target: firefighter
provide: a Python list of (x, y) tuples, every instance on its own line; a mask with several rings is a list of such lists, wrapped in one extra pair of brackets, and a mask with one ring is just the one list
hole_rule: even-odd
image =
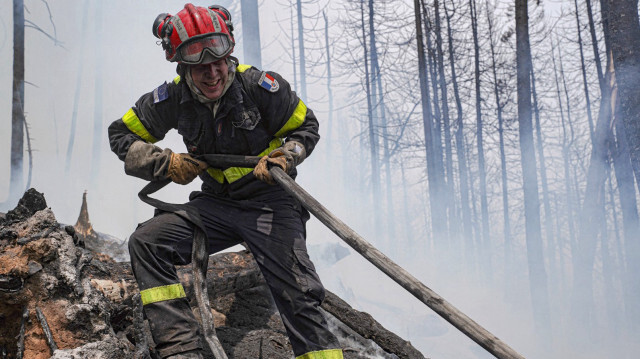
[[(268, 171), (271, 166), (279, 166), (294, 179), (297, 167), (313, 150), (319, 138), (317, 118), (280, 75), (239, 63), (231, 54), (234, 48), (233, 27), (229, 12), (221, 6), (201, 7), (187, 4), (176, 15), (160, 14), (154, 23), (153, 34), (159, 38), (168, 61), (177, 63), (178, 77), (144, 95), (121, 118), (110, 125), (108, 133), (111, 148), (124, 163), (125, 173), (147, 180), (169, 179), (180, 184), (187, 184), (199, 176), (203, 183), (200, 191), (192, 192), (187, 204), (197, 208), (205, 228), (211, 254), (244, 242), (258, 263), (278, 309), (297, 359), (335, 359), (343, 357), (338, 341), (329, 330), (319, 307), (324, 298), (324, 288), (307, 253), (305, 224), (310, 214), (298, 202), (272, 181)], [(192, 223), (177, 213), (156, 211), (154, 217), (138, 226), (128, 240), (132, 268), (140, 289), (145, 314), (149, 321), (157, 352), (163, 358), (203, 358), (199, 327), (176, 273), (175, 266), (190, 263), (194, 229)], [(254, 168), (213, 168), (196, 158), (204, 154), (227, 154), (261, 156), (260, 163)], [(187, 153), (177, 153), (153, 145), (171, 129), (177, 129), (186, 146)]]

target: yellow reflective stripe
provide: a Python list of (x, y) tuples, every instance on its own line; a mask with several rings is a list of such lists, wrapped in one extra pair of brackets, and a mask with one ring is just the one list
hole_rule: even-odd
[(163, 286), (151, 288), (140, 291), (142, 303), (145, 305), (157, 302), (187, 297), (186, 296), (184, 289), (181, 283), (174, 284)]
[(227, 180), (229, 183), (233, 183), (252, 171), (254, 169), (252, 168), (231, 167), (223, 171), (224, 176)]
[[(237, 167), (231, 167), (224, 170), (213, 168), (207, 169), (207, 173), (212, 177), (219, 183), (223, 183), (226, 177), (227, 183), (232, 183), (238, 180), (253, 171), (253, 168)], [(269, 147), (260, 153), (258, 156), (261, 157), (266, 155), (277, 148), (282, 146), (283, 142), (282, 138), (275, 138), (269, 143)]]
[(343, 353), (341, 349), (330, 349), (328, 350), (314, 351), (306, 353), (300, 356), (298, 356), (294, 359), (343, 359)]
[(208, 174), (216, 180), (217, 182), (222, 183), (224, 182), (224, 175), (222, 171), (222, 170), (215, 168), (209, 167), (207, 170)]
[(130, 131), (139, 136), (143, 139), (148, 142), (153, 143), (159, 141), (149, 133), (140, 120), (132, 108), (131, 107), (122, 118), (122, 120)]
[[(253, 168), (234, 167), (230, 167), (222, 172), (229, 183), (232, 183), (236, 181), (253, 171)], [(280, 138), (276, 138), (271, 141), (268, 148), (261, 152), (258, 156), (260, 157), (264, 156), (268, 154), (272, 151), (279, 147), (283, 145), (283, 140)]]
[(176, 85), (177, 84), (180, 82), (181, 78), (179, 75), (173, 79), (173, 81)]
[(253, 66), (245, 64), (239, 64), (236, 68), (237, 72), (243, 73), (244, 72)]
[(285, 124), (275, 135), (277, 137), (283, 137), (289, 132), (299, 127), (304, 122), (307, 112), (307, 108), (303, 101), (299, 99), (299, 102), (290, 118), (289, 118)]

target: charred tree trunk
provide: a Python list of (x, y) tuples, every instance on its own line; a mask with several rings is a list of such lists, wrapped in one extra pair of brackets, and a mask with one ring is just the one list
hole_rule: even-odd
[(453, 40), (453, 36), (451, 28), (451, 17), (448, 13), (446, 1), (443, 1), (447, 21), (449, 60), (449, 65), (451, 69), (451, 80), (453, 87), (457, 113), (455, 127), (456, 125), (455, 135), (456, 153), (458, 162), (460, 201), (460, 205), (462, 217), (463, 239), (463, 243), (465, 250), (466, 262), (470, 262), (472, 255), (470, 251), (473, 236), (473, 232), (471, 220), (471, 211), (469, 207), (469, 171), (467, 166), (466, 151), (463, 133), (464, 128), (462, 104), (459, 91), (458, 82), (454, 59)]
[[(434, 0), (435, 20), (436, 47), (437, 61), (437, 69), (441, 96), (442, 120), (442, 127), (444, 135), (444, 142), (445, 150), (443, 170), (446, 176), (445, 187), (446, 205), (449, 219), (455, 218), (454, 194), (453, 186), (454, 182), (453, 173), (453, 157), (451, 144), (452, 140), (450, 126), (450, 118), (448, 100), (447, 84), (445, 75), (443, 45), (442, 32), (441, 26), (439, 0)], [(449, 225), (449, 233), (455, 230), (452, 229), (459, 227), (453, 224), (451, 219)], [(458, 233), (453, 236), (449, 235), (449, 241), (453, 237), (458, 238)], [(456, 229), (455, 232), (459, 231)]]
[(536, 168), (535, 151), (533, 140), (531, 101), (531, 90), (530, 77), (532, 65), (529, 41), (528, 9), (526, 0), (516, 0), (515, 12), (516, 20), (517, 81), (518, 115), (520, 143), (523, 177), (526, 240), (530, 286), (536, 331), (544, 339), (540, 345), (549, 345), (551, 337), (550, 315), (546, 273), (544, 264), (539, 207), (539, 199)]
[(437, 208), (431, 208), (433, 217), (432, 224), (434, 231), (433, 239), (438, 249), (447, 249), (449, 244), (448, 239), (449, 235), (448, 228), (445, 188), (446, 189), (442, 151), (441, 115), (438, 94), (438, 74), (435, 69), (437, 60), (435, 57), (435, 52), (431, 40), (432, 27), (428, 14), (428, 10), (423, 0), (421, 5), (423, 11), (422, 16), (424, 24), (424, 38), (427, 46), (425, 55), (427, 60), (426, 69), (428, 73), (427, 80), (431, 77), (429, 82), (432, 86), (433, 96), (431, 96), (431, 131), (434, 168), (434, 182), (437, 186), (437, 193), (433, 193), (430, 185), (430, 197), (436, 195)]
[(491, 244), (487, 193), (485, 159), (484, 150), (482, 108), (480, 70), (480, 59), (477, 18), (477, 12), (474, 0), (469, 0), (474, 49), (475, 98), (476, 118), (476, 138), (478, 162), (478, 173), (479, 181), (482, 230), (480, 253), (481, 262), (484, 267), (484, 272), (488, 279), (492, 278), (491, 248)]
[[(382, 94), (381, 86), (376, 86), (379, 82), (381, 83), (375, 32), (374, 19), (375, 14), (373, 5), (373, 0), (368, 0), (368, 21), (369, 39), (370, 73), (368, 85), (367, 85), (370, 90), (370, 98), (371, 106), (370, 110), (369, 137), (371, 149), (373, 202), (375, 208), (382, 207), (381, 192), (380, 167), (378, 133), (379, 123), (378, 123), (383, 111), (381, 104)], [(377, 210), (374, 224), (377, 233), (382, 233), (382, 222), (380, 219), (381, 210)], [(387, 214), (391, 210), (389, 202), (387, 205)], [(363, 40), (365, 40), (364, 35), (364, 27), (363, 30)], [(393, 219), (389, 219), (390, 224)], [(383, 235), (382, 237), (391, 238)]]
[[(594, 325), (593, 298), (593, 284), (592, 277), (599, 230), (602, 219), (601, 211), (604, 204), (604, 187), (607, 174), (608, 160), (608, 153), (606, 144), (607, 134), (612, 116), (612, 109), (609, 93), (603, 93), (598, 120), (596, 126), (593, 146), (587, 176), (586, 193), (580, 214), (579, 223), (579, 239), (576, 243), (578, 249), (574, 254), (574, 274), (572, 298), (577, 303), (583, 303), (583, 305), (576, 305), (572, 307), (573, 312), (572, 316), (586, 336), (594, 340), (590, 335)], [(605, 79), (613, 80), (609, 71)]]
[(591, 139), (593, 144), (594, 136), (594, 127), (592, 115), (591, 111), (591, 107), (590, 96), (588, 87), (587, 76), (584, 57), (582, 36), (581, 35), (581, 26), (579, 17), (578, 6), (577, 0), (574, 0), (575, 10), (576, 23), (577, 29), (579, 50), (580, 54), (581, 66), (582, 77), (584, 89), (588, 121)]
[(375, 119), (371, 93), (372, 83), (371, 79), (372, 77), (369, 66), (369, 53), (370, 49), (367, 48), (366, 24), (365, 17), (364, 0), (361, 4), (361, 16), (362, 34), (365, 75), (365, 94), (367, 101), (368, 134), (371, 171), (371, 177), (374, 219), (374, 223), (378, 223), (379, 215), (379, 207), (377, 202), (379, 190), (379, 185), (380, 181), (379, 176), (379, 164), (377, 143), (377, 139), (375, 131)]
[(25, 40), (24, 15), (24, 5), (22, 0), (13, 0), (13, 59), (12, 112), (10, 170), (10, 182), (8, 202), (11, 203), (18, 200), (24, 191), (23, 182), (24, 137), (25, 120), (24, 115), (24, 103), (25, 49), (24, 44)]
[[(567, 224), (569, 233), (568, 240), (572, 255), (571, 258), (575, 268), (575, 261), (577, 257), (577, 240), (574, 215), (576, 206), (572, 196), (573, 192), (573, 188), (570, 181), (572, 177), (570, 167), (570, 149), (574, 140), (574, 134), (571, 122), (567, 122), (565, 118), (565, 112), (561, 94), (560, 81), (558, 77), (559, 70), (555, 60), (556, 57), (555, 52), (556, 45), (552, 42), (552, 59), (556, 89), (556, 93), (561, 120), (562, 131), (562, 153), (564, 174), (565, 196), (567, 219)], [(563, 237), (557, 235), (559, 239)]]
[(297, 12), (298, 32), (298, 44), (300, 60), (299, 59), (300, 69), (300, 96), (304, 101), (308, 101), (306, 89), (306, 65), (305, 52), (304, 35), (304, 31), (302, 9), (302, 0), (297, 0), (297, 4), (296, 8)]
[[(331, 142), (332, 131), (333, 121), (333, 103), (332, 84), (331, 59), (331, 55), (329, 41), (329, 28), (328, 19), (325, 11), (322, 12), (325, 23), (324, 35), (327, 73), (326, 80), (327, 78), (327, 90), (329, 106), (327, 122), (327, 142)], [(331, 146), (327, 146), (327, 158), (331, 158), (331, 150), (333, 146), (329, 145)]]
[[(95, 55), (95, 80), (94, 89), (95, 87), (94, 98), (93, 139), (91, 163), (91, 174), (90, 179), (92, 187), (95, 188), (98, 179), (101, 166), (101, 145), (103, 138), (103, 71), (104, 46), (98, 46)], [(102, 2), (96, 2), (96, 9), (94, 18), (95, 31), (96, 37), (102, 36), (103, 18)]]
[[(637, 241), (637, 236), (640, 223), (636, 198), (636, 193), (632, 168), (622, 122), (617, 115), (614, 121), (617, 141), (612, 145), (616, 149), (613, 153), (613, 161), (615, 174), (619, 196), (622, 215), (622, 222), (624, 241), (626, 246), (631, 245), (633, 250), (634, 241)], [(636, 279), (634, 268), (635, 264), (631, 263), (622, 266), (626, 268), (625, 279), (625, 303), (635, 303), (637, 298), (634, 291), (634, 283)], [(629, 313), (630, 315), (625, 317), (633, 317), (633, 313)]]
[[(492, 12), (487, 9), (487, 21), (489, 33), (490, 49), (492, 63), (491, 67), (493, 79), (493, 86), (496, 105), (499, 139), (499, 145), (501, 168), (502, 195), (503, 209), (503, 219), (504, 253), (505, 259), (504, 263), (505, 283), (506, 288), (512, 288), (516, 281), (513, 269), (513, 247), (511, 233), (511, 226), (509, 210), (508, 180), (507, 171), (507, 164), (505, 152), (503, 109), (503, 104), (501, 100), (498, 76), (497, 75), (497, 70), (495, 45), (493, 39), (493, 21), (490, 15)], [(513, 292), (507, 289), (507, 293)]]
[(439, 238), (446, 233), (443, 227), (446, 217), (440, 206), (441, 187), (442, 188), (437, 169), (434, 146), (433, 125), (433, 120), (431, 115), (430, 94), (428, 84), (429, 82), (425, 49), (424, 44), (421, 8), (421, 0), (414, 0), (414, 10), (416, 26), (416, 35), (418, 58), (418, 67), (421, 95), (422, 113), (426, 155), (428, 183), (429, 187), (429, 198), (431, 213), (431, 225), (434, 238)]
[(241, 0), (241, 4), (242, 22), (243, 26), (242, 30), (243, 36), (243, 50), (246, 63), (250, 64), (258, 68), (262, 68), (261, 59), (261, 48), (259, 14), (258, 0)]
[(76, 232), (86, 236), (89, 235), (95, 235), (95, 232), (92, 226), (89, 218), (87, 202), (87, 193), (86, 190), (83, 194), (83, 198), (80, 212), (76, 223), (74, 226)]
[(290, 11), (291, 19), (290, 23), (291, 41), (291, 47), (292, 51), (291, 55), (292, 57), (293, 79), (294, 79), (293, 84), (293, 88), (295, 91), (299, 91), (297, 76), (296, 54), (294, 25), (293, 16), (293, 10), (294, 6), (292, 5), (291, 4)]
[[(407, 187), (408, 187), (408, 183), (406, 179), (406, 175), (405, 171), (404, 162), (401, 162), (400, 165), (402, 183), (403, 183), (402, 190), (403, 188), (403, 200), (402, 207), (403, 209), (404, 237), (407, 241), (406, 243), (407, 247), (412, 247), (416, 244), (412, 242), (413, 234), (411, 223), (411, 219), (409, 207), (409, 197)], [(402, 245), (401, 248), (405, 248)]]
[[(78, 108), (80, 100), (80, 95), (82, 91), (82, 80), (84, 60), (82, 58), (84, 54), (84, 48), (86, 35), (86, 31), (82, 31), (80, 46), (80, 57), (78, 61), (78, 69), (76, 73), (76, 86), (74, 98), (69, 137), (65, 163), (65, 175), (68, 175), (70, 170), (75, 138), (76, 128), (78, 113)], [(87, 29), (88, 13), (90, 2), (85, 2), (83, 6), (82, 29)]]
[[(555, 238), (553, 234), (552, 216), (549, 195), (549, 190), (546, 165), (546, 158), (544, 153), (542, 129), (541, 128), (539, 108), (537, 98), (535, 75), (534, 71), (532, 69), (531, 77), (532, 91), (533, 107), (535, 118), (536, 148), (540, 165), (540, 174), (541, 180), (544, 215), (547, 244), (547, 253), (549, 265), (549, 269), (552, 273), (556, 271), (556, 252), (553, 250), (554, 246)], [(551, 280), (553, 286), (556, 277), (553, 275)]]
[(596, 32), (595, 25), (593, 17), (593, 13), (591, 5), (591, 0), (585, 0), (587, 11), (591, 41), (593, 49), (596, 68), (599, 81), (601, 91), (606, 85), (603, 74), (601, 62), (599, 54), (598, 45), (598, 41), (596, 36)]
[[(617, 86), (617, 100), (620, 105), (616, 110), (616, 116), (620, 117), (624, 127), (632, 165), (637, 183), (640, 183), (640, 88), (638, 84), (640, 80), (640, 28), (638, 14), (638, 0), (622, 0), (616, 1), (602, 0), (603, 23), (606, 17), (608, 28), (604, 30), (609, 39)], [(626, 244), (628, 273), (640, 273), (640, 242), (636, 233), (635, 239)], [(627, 316), (636, 331), (640, 325), (640, 305), (637, 300), (626, 303), (627, 307)], [(640, 294), (640, 280), (636, 276), (629, 276), (628, 285), (633, 297), (638, 298)]]

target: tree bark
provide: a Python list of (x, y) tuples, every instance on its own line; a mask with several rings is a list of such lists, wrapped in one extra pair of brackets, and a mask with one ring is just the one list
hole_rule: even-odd
[(25, 189), (23, 187), (24, 133), (25, 122), (24, 111), (24, 102), (25, 50), (24, 5), (22, 0), (13, 0), (13, 51), (13, 68), (12, 121), (10, 167), (10, 185), (8, 202), (12, 203), (20, 198)]
[(593, 17), (593, 13), (591, 5), (591, 0), (585, 0), (587, 11), (589, 26), (591, 41), (593, 49), (596, 67), (599, 83), (601, 89), (606, 85), (604, 79), (598, 47), (598, 41), (596, 35), (595, 23)]
[(594, 130), (593, 118), (592, 117), (590, 96), (588, 86), (584, 55), (583, 48), (583, 43), (581, 33), (581, 26), (579, 16), (578, 5), (577, 0), (574, 0), (575, 8), (575, 13), (577, 30), (579, 50), (581, 63), (581, 68), (585, 97), (589, 128), (592, 142), (593, 142)]
[(243, 39), (243, 50), (246, 63), (254, 66), (258, 68), (262, 68), (261, 57), (260, 22), (259, 14), (258, 16), (259, 9), (258, 0), (241, 0), (241, 12), (243, 28), (242, 29)]
[(442, 229), (443, 222), (446, 218), (441, 208), (439, 200), (441, 186), (438, 179), (437, 169), (435, 163), (434, 139), (433, 132), (433, 120), (431, 114), (430, 93), (428, 85), (428, 76), (426, 56), (424, 45), (424, 40), (422, 31), (423, 27), (422, 23), (421, 4), (421, 0), (414, 0), (414, 9), (416, 28), (416, 35), (418, 58), (418, 70), (421, 93), (422, 114), (425, 144), (428, 182), (429, 188), (429, 200), (431, 212), (431, 224), (433, 237), (442, 235), (446, 232)]
[(446, 204), (444, 171), (442, 155), (442, 147), (440, 119), (441, 118), (437, 86), (437, 73), (434, 69), (434, 53), (430, 37), (431, 28), (426, 7), (424, 0), (421, 0), (424, 35), (424, 40), (427, 46), (425, 50), (425, 69), (427, 84), (432, 86), (433, 96), (429, 95), (430, 99), (429, 110), (431, 141), (430, 149), (432, 153), (431, 156), (433, 163), (433, 173), (428, 175), (433, 181), (429, 183), (429, 190), (430, 206), (432, 218), (433, 239), (436, 249), (444, 249), (448, 247), (448, 226)]
[[(326, 81), (327, 79), (327, 90), (329, 106), (328, 112), (327, 125), (327, 130), (326, 134), (327, 142), (331, 142), (333, 122), (333, 103), (332, 82), (331, 59), (331, 55), (329, 41), (329, 29), (328, 18), (325, 11), (322, 12), (325, 23), (324, 35), (325, 45), (325, 49), (327, 72)], [(327, 151), (327, 158), (331, 158), (332, 146), (327, 146), (326, 153)]]
[(484, 148), (483, 129), (482, 107), (480, 71), (480, 48), (478, 36), (477, 14), (475, 0), (469, 0), (474, 49), (475, 104), (476, 114), (476, 139), (478, 163), (478, 172), (480, 195), (480, 205), (482, 226), (482, 230), (480, 252), (480, 261), (484, 268), (486, 279), (492, 278), (491, 249), (491, 243), (489, 223), (488, 200), (487, 195), (486, 174)]
[(294, 29), (293, 14), (293, 10), (294, 6), (291, 4), (290, 12), (291, 18), (290, 24), (291, 40), (291, 47), (292, 51), (291, 55), (292, 57), (293, 79), (293, 86), (292, 88), (296, 91), (298, 91), (297, 68), (296, 61), (295, 49), (296, 51), (295, 42)]
[(469, 207), (469, 171), (467, 165), (466, 152), (463, 132), (464, 128), (462, 102), (459, 91), (458, 81), (454, 59), (453, 40), (453, 36), (451, 26), (451, 17), (448, 13), (446, 1), (443, 1), (447, 22), (449, 59), (449, 63), (451, 70), (451, 80), (453, 87), (457, 115), (455, 124), (456, 128), (454, 135), (455, 137), (456, 153), (458, 162), (460, 201), (460, 205), (462, 216), (462, 220), (464, 252), (466, 257), (466, 263), (471, 263), (472, 259), (472, 253), (471, 251), (473, 239), (473, 230), (471, 220), (471, 211)]
[(491, 58), (492, 62), (491, 67), (493, 79), (493, 85), (496, 107), (498, 124), (499, 146), (501, 169), (502, 202), (503, 204), (503, 226), (504, 248), (504, 268), (506, 293), (513, 292), (508, 288), (512, 288), (516, 281), (514, 273), (513, 258), (513, 239), (511, 236), (511, 224), (509, 210), (509, 198), (508, 187), (507, 164), (505, 152), (503, 106), (501, 99), (497, 70), (495, 44), (493, 40), (493, 20), (490, 15), (493, 12), (487, 9), (487, 20), (489, 35), (489, 39)]
[[(93, 139), (91, 163), (91, 174), (90, 179), (92, 187), (97, 188), (96, 183), (98, 179), (101, 166), (101, 144), (103, 140), (103, 72), (104, 55), (103, 46), (98, 46), (95, 53), (95, 70), (94, 98)], [(96, 7), (94, 19), (95, 33), (95, 37), (101, 37), (103, 29), (103, 2), (96, 2)]]
[(548, 344), (551, 337), (550, 316), (547, 282), (547, 277), (544, 265), (539, 208), (540, 208), (537, 180), (535, 153), (532, 124), (530, 75), (532, 66), (529, 39), (527, 0), (516, 0), (515, 14), (516, 18), (517, 86), (519, 132), (523, 178), (526, 241), (530, 287), (536, 331), (544, 340), (539, 343), (544, 346)]
[[(367, 85), (370, 91), (370, 102), (371, 104), (369, 118), (369, 137), (371, 149), (373, 202), (375, 208), (382, 207), (381, 192), (380, 165), (380, 154), (378, 136), (379, 120), (383, 112), (381, 105), (382, 93), (381, 87), (376, 84), (381, 83), (378, 59), (378, 52), (376, 42), (376, 37), (374, 23), (374, 4), (373, 0), (368, 0), (368, 26), (370, 69)], [(374, 226), (377, 233), (382, 233), (382, 222), (380, 219), (380, 210), (378, 210), (375, 217)], [(388, 211), (391, 210), (389, 202), (386, 207)], [(364, 27), (363, 30), (363, 40), (365, 40), (364, 35)], [(383, 235), (382, 237), (391, 238)]]
[[(70, 131), (66, 155), (65, 166), (65, 175), (68, 175), (70, 171), (74, 145), (75, 141), (75, 137), (79, 103), (80, 101), (80, 95), (82, 91), (82, 80), (84, 60), (83, 59), (86, 35), (86, 31), (82, 31), (82, 34), (80, 42), (80, 53), (78, 61), (78, 68), (76, 74), (76, 87), (74, 97), (73, 107), (71, 119)], [(88, 13), (90, 2), (85, 2), (83, 6), (82, 25), (82, 29), (87, 29)]]
[[(434, 0), (434, 10), (436, 42), (437, 68), (441, 98), (441, 102), (442, 128), (444, 136), (444, 162), (443, 169), (446, 180), (444, 182), (446, 205), (449, 219), (455, 218), (454, 193), (453, 185), (454, 185), (452, 152), (449, 108), (448, 103), (448, 95), (444, 61), (443, 43), (440, 16), (440, 1)], [(458, 228), (458, 226), (453, 224), (454, 220), (449, 220), (449, 239), (458, 237), (457, 233), (452, 236), (453, 228)]]
[(298, 43), (300, 59), (299, 61), (300, 67), (300, 96), (304, 101), (308, 101), (307, 95), (306, 80), (306, 65), (305, 52), (304, 35), (304, 31), (302, 11), (302, 0), (297, 0), (297, 4), (296, 8), (297, 12), (298, 30)]
[(369, 140), (369, 145), (371, 172), (372, 195), (373, 201), (374, 223), (378, 223), (379, 213), (379, 207), (377, 202), (379, 190), (380, 177), (377, 141), (377, 137), (375, 131), (375, 122), (371, 91), (372, 86), (371, 75), (369, 65), (369, 50), (366, 45), (367, 41), (364, 2), (364, 0), (361, 3), (361, 17), (364, 65), (365, 71), (365, 93), (367, 101), (368, 134)]
[[(552, 216), (549, 195), (549, 190), (547, 174), (546, 160), (543, 143), (543, 137), (540, 118), (540, 114), (537, 97), (535, 74), (532, 68), (531, 76), (533, 107), (535, 118), (536, 148), (540, 165), (540, 180), (542, 188), (542, 193), (544, 213), (544, 217), (547, 245), (547, 253), (549, 265), (549, 269), (552, 273), (556, 273), (556, 253), (553, 249), (555, 246), (555, 238), (553, 234)], [(553, 284), (556, 284), (555, 279), (558, 277), (552, 276), (551, 281), (553, 289)]]
[[(624, 242), (625, 246), (628, 246), (627, 259), (636, 250), (638, 230), (640, 226), (636, 193), (632, 168), (622, 122), (617, 115), (614, 121), (617, 141), (613, 145), (615, 149), (613, 156), (613, 162), (622, 215), (622, 223)], [(636, 295), (639, 291), (636, 276), (638, 268), (636, 268), (637, 259), (632, 259), (630, 264), (628, 259), (625, 266), (626, 268), (624, 279), (625, 285), (624, 287), (625, 303), (629, 303), (624, 307), (634, 306), (638, 297)], [(631, 319), (629, 322), (633, 324), (633, 310), (626, 317)]]
[[(638, 14), (638, 0), (622, 0), (616, 1), (602, 0), (603, 21), (608, 27), (605, 32), (610, 44), (613, 65), (615, 69), (615, 79), (617, 86), (617, 99), (619, 106), (615, 111), (616, 117), (620, 117), (623, 124), (630, 155), (632, 167), (635, 174), (636, 183), (640, 182), (640, 86), (637, 85), (640, 81), (640, 28)], [(638, 330), (640, 326), (640, 305), (637, 300), (640, 295), (640, 280), (636, 277), (640, 269), (640, 241), (635, 230), (635, 239), (625, 244), (626, 248), (628, 271), (629, 275), (627, 285), (631, 293), (628, 297), (637, 299), (627, 303), (627, 316), (634, 330)]]

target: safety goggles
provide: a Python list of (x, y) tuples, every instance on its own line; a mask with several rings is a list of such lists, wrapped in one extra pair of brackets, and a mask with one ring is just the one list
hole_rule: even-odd
[(233, 49), (233, 41), (227, 34), (219, 33), (215, 34), (208, 35), (205, 37), (197, 38), (182, 44), (178, 47), (177, 52), (178, 61), (189, 65), (200, 64), (204, 58), (206, 52), (215, 58), (220, 59), (225, 57), (230, 54)]

